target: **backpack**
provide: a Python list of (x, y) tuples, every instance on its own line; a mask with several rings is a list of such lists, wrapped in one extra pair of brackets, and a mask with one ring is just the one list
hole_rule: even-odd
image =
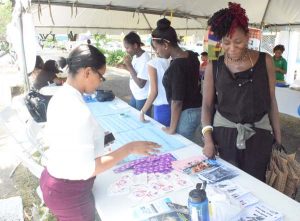
[(31, 90), (25, 97), (25, 104), (29, 112), (33, 118), (36, 122), (45, 122), (47, 121), (46, 117), (47, 109), (48, 104), (52, 96), (50, 96), (44, 95), (34, 90)]

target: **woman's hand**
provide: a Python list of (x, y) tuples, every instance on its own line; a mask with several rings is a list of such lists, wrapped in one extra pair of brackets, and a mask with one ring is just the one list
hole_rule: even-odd
[(126, 66), (127, 67), (131, 66), (132, 64), (131, 65), (132, 59), (130, 55), (126, 55), (124, 58), (124, 63)]
[(162, 147), (156, 143), (149, 141), (135, 141), (127, 144), (129, 151), (130, 154), (136, 154), (149, 156), (153, 154), (158, 153), (160, 152), (158, 148)]
[(170, 134), (175, 134), (175, 131), (169, 127), (163, 127), (162, 129), (165, 133)]
[(147, 123), (151, 121), (145, 119), (145, 114), (141, 112), (140, 115), (140, 121), (144, 123)]
[(203, 153), (206, 157), (210, 158), (214, 158), (217, 153), (216, 154), (215, 144), (212, 142), (206, 142), (203, 149)]

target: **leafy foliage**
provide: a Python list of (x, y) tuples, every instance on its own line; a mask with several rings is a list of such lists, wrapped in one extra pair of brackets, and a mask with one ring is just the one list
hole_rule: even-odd
[(0, 1), (0, 40), (5, 40), (6, 34), (6, 28), (7, 24), (11, 21), (12, 15), (12, 5), (11, 1), (7, 0), (5, 1)]
[(7, 0), (6, 1), (2, 1), (0, 0), (0, 57), (5, 54), (8, 53), (9, 53), (9, 45), (7, 41), (6, 40), (6, 28), (7, 24), (11, 21), (12, 15), (12, 6), (11, 1)]
[(117, 51), (110, 52), (108, 53), (107, 60), (107, 64), (110, 65), (114, 66), (115, 65), (122, 62), (122, 61), (126, 54), (127, 53), (121, 50), (115, 50)]
[(105, 36), (107, 35), (103, 34), (94, 34), (95, 44), (96, 47), (102, 52), (100, 48), (106, 43), (110, 40)]

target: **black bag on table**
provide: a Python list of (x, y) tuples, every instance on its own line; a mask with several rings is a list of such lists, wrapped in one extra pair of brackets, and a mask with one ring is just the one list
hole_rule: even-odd
[(100, 102), (108, 101), (112, 101), (115, 97), (114, 93), (110, 90), (96, 90), (96, 99)]
[(44, 95), (34, 90), (31, 90), (25, 97), (25, 104), (29, 112), (33, 118), (36, 122), (45, 122), (47, 121), (46, 117), (47, 109), (48, 104), (52, 96), (50, 96)]

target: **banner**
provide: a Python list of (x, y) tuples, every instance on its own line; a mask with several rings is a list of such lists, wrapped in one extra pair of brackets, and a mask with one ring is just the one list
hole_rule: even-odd
[(248, 48), (250, 49), (259, 51), (260, 47), (261, 37), (261, 29), (251, 28), (249, 28), (249, 37)]
[(208, 53), (208, 58), (210, 61), (213, 60), (217, 60), (220, 55), (222, 50), (221, 45), (221, 39), (215, 38), (217, 37), (213, 35), (213, 33), (209, 28), (207, 34), (204, 38), (204, 48)]

